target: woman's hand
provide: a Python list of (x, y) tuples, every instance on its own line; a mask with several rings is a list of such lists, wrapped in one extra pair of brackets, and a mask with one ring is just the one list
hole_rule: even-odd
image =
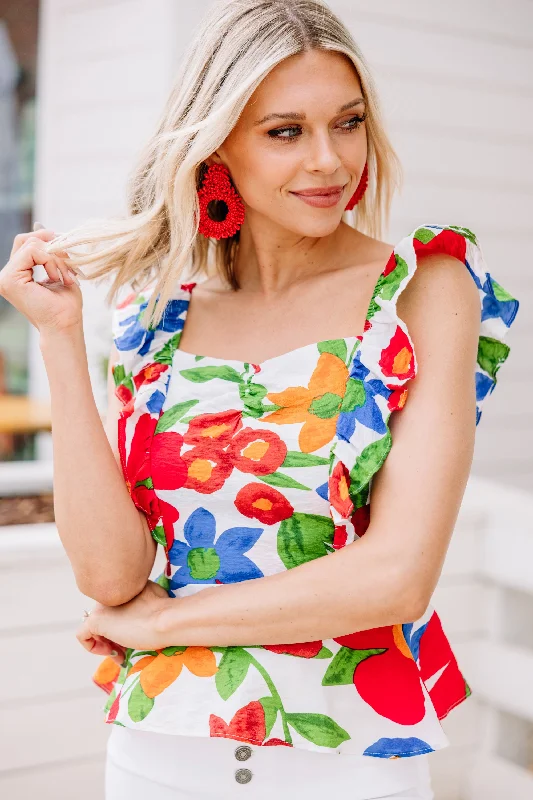
[[(41, 229), (30, 233), (21, 233), (15, 237), (9, 260), (0, 271), (0, 294), (16, 308), (41, 332), (50, 330), (57, 331), (71, 328), (82, 324), (82, 294), (74, 271), (64, 261), (69, 258), (68, 253), (62, 251), (58, 254), (49, 254), (45, 248), (47, 242), (55, 238), (57, 234), (48, 229)], [(32, 270), (36, 265), (42, 265), (49, 278), (41, 283), (34, 280)]]
[[(107, 606), (97, 603), (76, 634), (78, 640), (87, 651), (100, 655), (110, 655), (113, 649), (120, 651), (129, 648), (140, 650), (155, 650), (164, 648), (168, 643), (159, 641), (160, 637), (157, 633), (156, 622), (161, 611), (167, 606), (169, 599), (167, 591), (150, 579), (143, 590), (131, 600), (119, 606)], [(114, 658), (119, 664), (123, 660), (118, 653)]]

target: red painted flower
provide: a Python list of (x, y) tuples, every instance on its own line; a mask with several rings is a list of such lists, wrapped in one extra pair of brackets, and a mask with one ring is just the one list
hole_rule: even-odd
[(285, 645), (263, 645), (263, 649), (279, 654), (288, 654), (308, 659), (313, 658), (319, 653), (322, 648), (322, 640), (304, 643), (297, 643)]
[(355, 532), (358, 537), (362, 537), (368, 528), (370, 521), (370, 503), (355, 510), (351, 516), (351, 521), (354, 527)]
[(350, 478), (348, 470), (342, 461), (338, 461), (329, 479), (329, 492), (330, 502), (343, 518), (349, 518), (353, 510), (353, 503), (349, 494)]
[(107, 719), (106, 718), (106, 723), (113, 723), (115, 720), (119, 710), (120, 700), (120, 691), (119, 693), (113, 702), (109, 711)]
[[(126, 424), (127, 416), (121, 415), (118, 421), (118, 448), (128, 491), (137, 508), (145, 513), (151, 532), (162, 518), (166, 539), (167, 547), (171, 547), (174, 537), (174, 523), (179, 517), (179, 513), (175, 507), (158, 498), (154, 489), (179, 488), (184, 485), (186, 476), (185, 467), (179, 453), (182, 436), (169, 432), (153, 435), (158, 420), (147, 413), (140, 416), (134, 430), (127, 462), (125, 447)], [(170, 467), (165, 463), (170, 460)]]
[[(132, 401), (133, 397), (131, 390), (125, 384), (121, 383), (115, 386), (115, 394), (125, 406)], [(125, 416), (128, 416), (127, 412)]]
[(279, 522), (292, 516), (294, 509), (286, 497), (273, 487), (259, 483), (250, 483), (241, 488), (237, 494), (234, 503), (240, 513), (247, 517), (256, 519), (265, 524), (270, 525)]
[(136, 296), (137, 296), (135, 292), (132, 292), (120, 302), (116, 304), (116, 308), (120, 309), (124, 308), (128, 305), (135, 300)]
[(284, 746), (290, 747), (294, 746), (290, 743), (275, 737), (270, 739), (263, 743), (263, 746)]
[(401, 410), (404, 406), (407, 399), (408, 392), (408, 388), (401, 388), (393, 391), (388, 400), (387, 404), (390, 411), (394, 411)]
[(211, 713), (209, 720), (210, 732), (210, 737), (221, 737), (234, 739), (258, 745), (262, 744), (266, 735), (265, 713), (263, 707), (259, 701), (252, 701), (236, 712), (229, 724), (228, 724), (221, 718)]
[(191, 489), (206, 494), (218, 491), (232, 472), (233, 465), (228, 453), (217, 445), (206, 442), (184, 453), (182, 457), (186, 465), (187, 477), (184, 484), (185, 488)]
[(128, 413), (122, 413), (118, 420), (118, 447), (125, 480), (131, 493), (131, 486), (137, 480), (143, 480), (149, 476), (149, 460), (146, 453), (154, 431), (157, 421), (148, 413), (141, 415), (138, 420), (134, 431), (127, 461), (125, 448), (126, 436), (126, 425), (128, 417)]
[(140, 386), (145, 383), (151, 383), (157, 380), (162, 373), (168, 370), (168, 365), (155, 362), (156, 363), (151, 363), (142, 368), (133, 379), (136, 389), (139, 389)]
[(181, 449), (183, 442), (183, 435), (173, 431), (159, 432), (153, 436), (151, 444), (151, 473), (154, 490), (160, 490), (177, 489), (183, 487), (187, 478), (187, 465), (181, 453)]
[(333, 548), (336, 550), (343, 548), (346, 545), (348, 536), (346, 526), (344, 525), (337, 525), (334, 529), (334, 534), (332, 544)]
[[(442, 628), (441, 622), (436, 612), (434, 612), (420, 638), (419, 653), (420, 674), (423, 681), (428, 683), (430, 696), (439, 718), (444, 718), (450, 710), (468, 695), (470, 691), (459, 668), (449, 642)], [(439, 672), (441, 673), (433, 685), (433, 679)]]
[(417, 258), (422, 255), (439, 253), (445, 253), (453, 256), (464, 263), (466, 259), (466, 238), (457, 232), (452, 230), (443, 230), (435, 235), (430, 241), (424, 243), (415, 237), (413, 241), (414, 250)]
[(274, 432), (264, 429), (245, 428), (236, 435), (232, 440), (229, 447), (229, 451), (235, 467), (242, 472), (258, 475), (266, 475), (274, 472), (282, 465), (287, 453), (287, 447), (284, 441)]
[[(362, 699), (381, 715), (386, 718), (403, 725), (413, 725), (421, 721), (425, 714), (425, 699), (418, 668), (403, 634), (402, 624), (375, 628), (336, 638), (336, 642), (349, 649), (361, 651), (362, 660), (356, 664), (353, 676), (354, 685)], [(385, 648), (385, 652), (378, 654), (363, 653), (364, 651)]]
[(414, 356), (412, 346), (404, 330), (398, 325), (387, 347), (382, 350), (379, 364), (384, 376), (393, 377), (405, 380), (413, 377), (415, 373), (414, 366)]
[(207, 443), (216, 444), (221, 448), (225, 447), (236, 433), (242, 428), (242, 411), (230, 409), (226, 411), (218, 413), (211, 413), (200, 415), (191, 420), (187, 431), (184, 435), (184, 442), (193, 445), (198, 445)]

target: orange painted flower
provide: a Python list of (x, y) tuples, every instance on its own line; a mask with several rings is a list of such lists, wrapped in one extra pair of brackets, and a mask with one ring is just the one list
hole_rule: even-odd
[(337, 421), (345, 391), (348, 377), (348, 369), (342, 359), (331, 353), (323, 352), (319, 357), (316, 367), (310, 379), (308, 387), (291, 387), (281, 392), (267, 394), (267, 398), (280, 408), (262, 419), (266, 422), (285, 424), (304, 423), (299, 434), (299, 445), (302, 452), (307, 453), (313, 452), (329, 442), (335, 434)]
[[(184, 665), (190, 672), (198, 677), (211, 677), (216, 673), (217, 667), (214, 653), (206, 647), (198, 646), (192, 646), (184, 649), (180, 648), (170, 655), (161, 652), (156, 656), (146, 656), (134, 665), (130, 673), (140, 670), (140, 683), (144, 692), (148, 697), (153, 698), (162, 692), (178, 678)], [(142, 667), (139, 665), (144, 662)]]
[(112, 658), (108, 656), (101, 661), (92, 677), (93, 682), (110, 695), (120, 671), (120, 667)]

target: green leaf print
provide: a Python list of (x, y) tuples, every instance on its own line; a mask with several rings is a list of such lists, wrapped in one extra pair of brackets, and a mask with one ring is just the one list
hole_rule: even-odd
[(308, 487), (289, 477), (279, 472), (275, 472), (268, 475), (263, 476), (259, 475), (255, 477), (269, 485), (276, 487), (289, 488), (311, 491), (310, 487)]
[(163, 573), (154, 581), (157, 583), (161, 586), (167, 591), (170, 589), (170, 578)]
[(176, 404), (163, 413), (163, 414), (159, 419), (154, 434), (158, 434), (166, 431), (172, 427), (176, 422), (182, 420), (183, 416), (194, 406), (200, 401), (197, 399), (194, 399)]
[(167, 656), (171, 656), (177, 653), (183, 653), (187, 649), (186, 646), (169, 646), (164, 648), (160, 651), (163, 655)]
[(281, 522), (277, 536), (277, 548), (280, 558), (287, 569), (294, 567), (325, 555), (329, 552), (326, 546), (332, 544), (334, 532), (334, 524), (331, 518), (317, 515), (295, 512), (292, 516)]
[(267, 696), (259, 699), (259, 701), (263, 707), (265, 716), (265, 721), (266, 733), (265, 738), (267, 738), (270, 734), (277, 717), (278, 711), (278, 707), (273, 697)]
[(408, 266), (405, 260), (395, 253), (396, 267), (387, 276), (381, 275), (375, 287), (372, 299), (369, 307), (368, 320), (379, 310), (380, 306), (374, 298), (379, 297), (389, 301), (396, 293), (400, 284), (408, 273)]
[(141, 722), (148, 714), (152, 709), (154, 705), (154, 699), (147, 696), (142, 688), (139, 680), (128, 698), (128, 713), (133, 722)]
[(346, 647), (341, 647), (329, 665), (322, 681), (322, 686), (350, 685), (353, 681), (354, 673), (357, 666), (363, 661), (372, 656), (386, 652), (386, 648), (378, 649), (353, 649)]
[(333, 655), (332, 651), (328, 648), (324, 646), (323, 646), (314, 658), (319, 659), (324, 659), (331, 658)]
[(287, 715), (287, 722), (292, 727), (304, 738), (319, 746), (334, 748), (338, 747), (341, 743), (350, 739), (349, 733), (328, 716), (322, 714), (310, 713), (291, 713)]
[(329, 458), (326, 458), (298, 451), (288, 451), (284, 460), (280, 467), (284, 468), (303, 467), (321, 466), (329, 464)]
[(239, 394), (244, 406), (245, 415), (257, 418), (261, 417), (264, 413), (263, 400), (267, 393), (267, 388), (263, 385), (251, 383), (241, 383), (239, 386)]
[(239, 383), (243, 383), (243, 378), (234, 368), (227, 366), (208, 366), (182, 370), (179, 371), (183, 377), (195, 383), (203, 383), (217, 378), (223, 380)]
[(345, 339), (334, 339), (332, 340), (326, 340), (319, 342), (317, 346), (320, 353), (329, 353), (336, 356), (346, 363), (347, 353), (347, 345)]
[(136, 389), (132, 379), (132, 375), (131, 371), (128, 375), (126, 375), (124, 367), (122, 364), (116, 364), (112, 369), (113, 379), (114, 377), (115, 388), (117, 388), (122, 385), (123, 385), (130, 391), (132, 395), (135, 394)]
[(500, 366), (506, 359), (510, 351), (510, 347), (504, 343), (493, 338), (480, 335), (478, 345), (477, 361), (480, 367), (494, 379)]
[(181, 336), (181, 332), (177, 332), (170, 340), (166, 342), (162, 349), (154, 354), (154, 361), (159, 363), (168, 365), (172, 364), (174, 353), (178, 346)]
[(309, 406), (309, 413), (321, 419), (330, 419), (338, 415), (341, 407), (342, 399), (339, 395), (327, 391), (326, 393), (314, 399)]
[(454, 231), (458, 233), (470, 241), (476, 246), (478, 244), (476, 236), (472, 231), (467, 228), (451, 225), (453, 226), (448, 226), (443, 229), (446, 230), (450, 230)]
[(151, 477), (141, 480), (137, 481), (135, 484), (135, 488), (142, 486), (149, 489), (153, 489), (153, 482)]
[(110, 710), (112, 705), (116, 698), (117, 693), (116, 686), (117, 685), (115, 685), (108, 697), (103, 709), (106, 713)]
[(349, 378), (346, 385), (346, 390), (341, 407), (341, 412), (350, 412), (357, 408), (365, 404), (366, 396), (363, 381), (357, 379)]
[(252, 660), (251, 656), (245, 649), (238, 647), (228, 647), (224, 653), (218, 667), (215, 677), (215, 682), (218, 693), (223, 700), (227, 700), (237, 689), (241, 685), (245, 678)]
[(496, 298), (500, 301), (511, 301), (516, 299), (508, 292), (493, 278), (489, 276)]
[(435, 232), (429, 229), (423, 227), (418, 229), (415, 233), (413, 238), (417, 239), (419, 241), (424, 244), (426, 244), (435, 238)]
[(123, 382), (126, 376), (125, 369), (123, 364), (118, 363), (113, 366), (113, 371), (112, 369), (114, 380), (115, 385), (118, 386)]
[(386, 431), (388, 432), (380, 439), (364, 448), (350, 471), (350, 483), (349, 492), (351, 497), (353, 493), (360, 492), (362, 488), (366, 485), (385, 459), (392, 445), (392, 440), (390, 431)]
[(349, 487), (349, 491), (350, 499), (351, 499), (355, 510), (367, 505), (369, 496), (370, 488), (368, 483), (361, 491), (354, 492), (350, 490), (351, 487)]
[(163, 546), (167, 545), (166, 544), (166, 538), (165, 531), (163, 526), (157, 525), (152, 531), (152, 536), (157, 543)]

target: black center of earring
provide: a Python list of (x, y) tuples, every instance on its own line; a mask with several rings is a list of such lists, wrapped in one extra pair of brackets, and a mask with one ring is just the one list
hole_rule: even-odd
[(212, 220), (217, 222), (221, 222), (225, 220), (228, 214), (229, 210), (228, 206), (224, 200), (210, 200), (207, 206), (207, 211), (209, 216)]

